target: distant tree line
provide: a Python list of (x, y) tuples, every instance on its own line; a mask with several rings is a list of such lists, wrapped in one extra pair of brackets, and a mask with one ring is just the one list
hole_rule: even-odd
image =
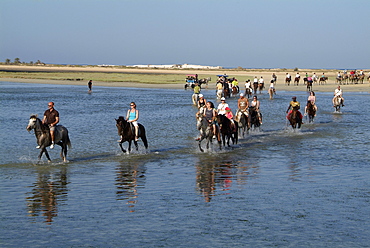
[(45, 63), (44, 63), (39, 60), (35, 61), (37, 62), (30, 61), (29, 63), (25, 62), (23, 62), (19, 59), (21, 58), (15, 58), (13, 62), (9, 59), (8, 58), (6, 59), (4, 64), (9, 65), (45, 65)]

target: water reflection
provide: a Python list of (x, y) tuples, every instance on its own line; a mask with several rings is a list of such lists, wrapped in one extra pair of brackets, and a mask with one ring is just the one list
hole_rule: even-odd
[(28, 212), (28, 217), (36, 217), (42, 214), (45, 218), (45, 222), (50, 225), (58, 214), (58, 205), (67, 200), (67, 194), (68, 190), (67, 187), (68, 183), (67, 176), (67, 171), (66, 167), (61, 167), (55, 172), (50, 171), (50, 169), (46, 168), (38, 168), (38, 174), (37, 181), (31, 186), (32, 191), (27, 194), (31, 196), (26, 197)]
[(137, 202), (138, 195), (138, 189), (144, 187), (146, 179), (145, 174), (146, 168), (143, 164), (138, 161), (123, 161), (116, 169), (116, 184), (117, 189), (116, 194), (117, 200), (127, 200), (128, 207), (130, 208), (130, 213), (135, 211), (134, 207)]
[(245, 163), (240, 161), (234, 162), (229, 160), (221, 161), (214, 161), (214, 159), (207, 158), (199, 161), (196, 165), (196, 184), (197, 190), (201, 193), (204, 198), (205, 202), (210, 202), (214, 196), (216, 196), (217, 192), (220, 192), (220, 194), (230, 194), (230, 190), (234, 189), (239, 186), (247, 184), (247, 181), (256, 176), (259, 172), (259, 167), (254, 164), (243, 164)]

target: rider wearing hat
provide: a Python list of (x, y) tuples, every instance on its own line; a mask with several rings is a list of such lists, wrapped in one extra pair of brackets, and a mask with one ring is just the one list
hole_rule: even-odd
[(225, 97), (222, 97), (221, 99), (221, 103), (218, 105), (217, 110), (218, 114), (223, 115), (227, 114), (226, 113), (226, 107), (230, 107), (229, 106), (226, 102), (226, 101)]
[[(301, 121), (301, 125), (302, 124), (304, 123), (302, 121), (303, 117), (300, 111), (299, 112), (300, 107), (300, 103), (298, 102), (296, 97), (294, 95), (292, 98), (292, 101), (290, 101), (290, 104), (286, 112), (287, 113), (288, 113), (287, 118), (288, 119), (290, 119), (290, 115), (292, 114), (293, 109), (296, 109)], [(289, 114), (288, 112), (289, 111)]]

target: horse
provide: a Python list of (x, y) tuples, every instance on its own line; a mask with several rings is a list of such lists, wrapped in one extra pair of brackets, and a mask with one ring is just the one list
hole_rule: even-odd
[(295, 84), (298, 86), (299, 85), (300, 77), (295, 77), (294, 81), (294, 85)]
[(312, 91), (313, 83), (313, 81), (307, 81), (306, 85), (307, 89), (308, 92)]
[(247, 116), (243, 113), (239, 112), (239, 114), (235, 117), (237, 117), (237, 121), (238, 125), (239, 135), (244, 138), (246, 130), (250, 129), (249, 128), (249, 121)]
[(336, 112), (340, 112), (340, 110), (342, 103), (342, 98), (339, 96), (338, 96), (334, 98), (334, 100), (333, 104)]
[(222, 136), (222, 140), (223, 144), (224, 147), (226, 143), (229, 148), (230, 146), (230, 138), (232, 139), (232, 143), (235, 144), (237, 144), (238, 140), (238, 124), (235, 120), (234, 123), (235, 127), (233, 129), (231, 120), (229, 119), (224, 115), (217, 115), (217, 121), (220, 128), (220, 132)]
[(274, 99), (273, 98), (273, 95), (276, 94), (275, 89), (271, 87), (268, 89), (268, 92), (270, 100)]
[(320, 77), (319, 82), (319, 84), (326, 84), (326, 82), (328, 79), (328, 77), (323, 76), (325, 77)]
[(239, 92), (239, 88), (237, 86), (233, 86), (232, 89), (231, 94), (232, 96), (236, 96)]
[(302, 123), (300, 115), (297, 108), (294, 107), (292, 110), (291, 114), (287, 116), (288, 119), (293, 129), (300, 128), (301, 128), (301, 123)]
[(205, 78), (198, 80), (198, 82), (200, 85), (205, 84), (206, 84), (206, 88), (208, 88), (208, 84), (211, 80), (211, 77), (207, 77), (209, 78)]
[(291, 77), (286, 77), (285, 80), (285, 85), (286, 83), (289, 87), (291, 81)]
[[(203, 116), (197, 118), (197, 126), (200, 131), (201, 137), (198, 142), (198, 145), (201, 152), (204, 152), (204, 150), (201, 145), (202, 140), (206, 139), (207, 141), (206, 148), (209, 149), (209, 146), (212, 141), (214, 132), (213, 131), (213, 125), (209, 123), (205, 117)], [(219, 145), (219, 149), (221, 150), (222, 148), (221, 143), (220, 132), (218, 128), (216, 126), (216, 133), (217, 141)]]
[(259, 83), (258, 86), (258, 88), (261, 95), (262, 91), (265, 87), (264, 88), (264, 83)]
[[(35, 133), (37, 143), (40, 147), (40, 152), (38, 156), (38, 160), (41, 160), (42, 155), (44, 152), (49, 162), (51, 162), (50, 157), (46, 148), (51, 145), (51, 141), (50, 130), (48, 125), (44, 125), (40, 119), (35, 115), (31, 115), (26, 129), (29, 133), (33, 128)], [(63, 148), (62, 149), (60, 155), (64, 162), (67, 162), (67, 156), (68, 148), (71, 148), (71, 143), (69, 137), (67, 128), (61, 125), (57, 125), (54, 132), (55, 138), (55, 143)]]
[(314, 118), (316, 114), (316, 110), (314, 106), (311, 101), (308, 101), (307, 104), (306, 112), (308, 116), (309, 122), (310, 123), (312, 123), (314, 120)]
[(223, 93), (223, 97), (228, 98), (226, 97), (230, 98), (230, 90), (228, 86), (226, 86), (225, 88), (224, 86)]
[(244, 95), (247, 96), (248, 99), (252, 94), (252, 89), (250, 88), (246, 88), (245, 93)]
[[(129, 143), (128, 150), (128, 154), (131, 150), (131, 144), (133, 140), (136, 148), (136, 152), (138, 149), (138, 144), (136, 140), (135, 139), (135, 128), (132, 123), (129, 122), (125, 120), (123, 116), (119, 116), (118, 119), (114, 119), (116, 120), (116, 124), (118, 131), (118, 135), (122, 137), (121, 138), (119, 142), (119, 145), (123, 153), (126, 153), (126, 150), (123, 148), (122, 143), (127, 141)], [(143, 142), (146, 149), (148, 148), (148, 143), (147, 141), (145, 128), (142, 124), (138, 124), (139, 129), (138, 132), (138, 136)]]
[(249, 107), (250, 124), (250, 128), (252, 128), (252, 125), (255, 129), (256, 128), (260, 127), (261, 124), (260, 119), (261, 117), (261, 122), (262, 120), (262, 114), (260, 113), (259, 112), (260, 116), (260, 117), (259, 119), (258, 113), (255, 109), (255, 107), (251, 107), (253, 106)]
[(192, 95), (192, 99), (193, 105), (197, 105), (197, 103), (199, 99), (199, 94), (197, 93), (193, 93)]
[(253, 90), (254, 94), (257, 94), (258, 84), (259, 83), (253, 83)]

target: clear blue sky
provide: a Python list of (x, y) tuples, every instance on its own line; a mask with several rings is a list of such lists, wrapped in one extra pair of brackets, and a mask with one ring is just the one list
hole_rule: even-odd
[(370, 69), (370, 0), (182, 0), (9, 0), (0, 0), (0, 61), (4, 62), (7, 58), (12, 61), (17, 57), (26, 62), (41, 60), (46, 63), (65, 64), (104, 64), (123, 65), (146, 64), (194, 64), (230, 67), (259, 68), (353, 68)]

